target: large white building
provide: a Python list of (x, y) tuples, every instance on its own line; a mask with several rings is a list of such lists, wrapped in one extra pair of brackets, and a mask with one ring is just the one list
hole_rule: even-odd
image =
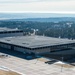
[(43, 36), (39, 36), (33, 35), (35, 36), (23, 36), (9, 37), (1, 38), (0, 41), (0, 47), (6, 48), (9, 49), (14, 50), (25, 53), (29, 53), (32, 54), (30, 53), (37, 54), (41, 54), (48, 53), (52, 52), (66, 49), (70, 48), (74, 48), (75, 46), (75, 41), (74, 40), (62, 39), (49, 37)]

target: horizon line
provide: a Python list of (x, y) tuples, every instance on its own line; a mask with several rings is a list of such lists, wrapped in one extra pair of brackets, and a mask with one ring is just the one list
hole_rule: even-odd
[(42, 13), (55, 14), (75, 14), (75, 11), (61, 11), (63, 12), (59, 11), (0, 11), (0, 13)]

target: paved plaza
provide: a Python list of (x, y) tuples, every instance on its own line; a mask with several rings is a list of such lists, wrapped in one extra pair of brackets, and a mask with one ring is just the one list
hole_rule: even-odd
[(17, 57), (11, 56), (9, 55), (8, 57), (4, 58), (0, 58), (0, 66), (4, 66), (15, 71), (20, 73), (24, 75), (75, 75), (75, 67), (74, 66), (69, 68), (67, 67), (68, 68), (63, 67), (63, 68), (60, 66), (55, 64), (59, 63), (57, 62), (56, 62), (52, 64), (48, 64), (41, 60), (37, 59), (28, 60)]

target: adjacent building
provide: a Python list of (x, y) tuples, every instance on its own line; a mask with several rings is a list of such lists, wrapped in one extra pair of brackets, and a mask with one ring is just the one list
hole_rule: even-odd
[(0, 27), (0, 38), (4, 37), (8, 37), (19, 36), (23, 36), (23, 30), (17, 29), (18, 28), (13, 29), (4, 27)]

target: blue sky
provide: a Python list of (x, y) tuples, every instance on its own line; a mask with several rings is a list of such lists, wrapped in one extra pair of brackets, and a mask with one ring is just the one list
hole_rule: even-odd
[(20, 13), (25, 12), (28, 13), (26, 12), (40, 13), (70, 13), (75, 14), (75, 0), (0, 0), (0, 12), (5, 12), (3, 13), (10, 12), (14, 12), (12, 13), (19, 12), (19, 13), (22, 12)]

